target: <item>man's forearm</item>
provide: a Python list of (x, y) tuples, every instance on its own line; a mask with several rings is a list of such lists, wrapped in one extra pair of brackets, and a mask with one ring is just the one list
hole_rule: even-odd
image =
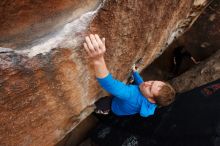
[(105, 57), (101, 57), (100, 59), (93, 62), (95, 73), (96, 77), (98, 78), (102, 78), (106, 77), (109, 73), (109, 72), (106, 65), (104, 58)]
[(142, 78), (138, 72), (136, 71), (133, 72), (134, 81), (136, 85), (139, 85), (144, 82)]

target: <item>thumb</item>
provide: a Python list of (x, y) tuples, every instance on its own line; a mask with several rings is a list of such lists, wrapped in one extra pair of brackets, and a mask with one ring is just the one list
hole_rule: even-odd
[(102, 41), (105, 46), (105, 38), (102, 38)]

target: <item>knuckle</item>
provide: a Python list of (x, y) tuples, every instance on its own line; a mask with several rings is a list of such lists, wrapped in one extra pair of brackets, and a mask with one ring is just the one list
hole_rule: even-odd
[(104, 51), (105, 51), (105, 47), (101, 47), (101, 50)]
[(99, 39), (98, 43), (101, 47), (102, 43)]
[(94, 50), (94, 46), (90, 46), (90, 50)]
[(102, 51), (100, 50), (98, 51), (97, 52), (98, 55), (102, 54)]
[(101, 48), (105, 48), (105, 47), (102, 42), (100, 45)]
[(98, 45), (95, 44), (94, 47), (96, 49), (100, 48), (98, 46)]
[(97, 55), (95, 53), (91, 53), (91, 57), (93, 57)]
[(96, 52), (95, 51), (94, 56), (98, 56), (99, 54), (100, 53)]

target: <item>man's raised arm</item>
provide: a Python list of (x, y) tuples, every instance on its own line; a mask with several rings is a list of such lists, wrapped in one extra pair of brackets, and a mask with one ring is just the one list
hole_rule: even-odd
[(134, 78), (134, 83), (137, 85), (139, 85), (144, 82), (142, 78), (138, 72), (136, 66), (137, 65), (133, 65), (132, 70), (133, 74), (132, 74)]
[(106, 66), (106, 64), (104, 58), (104, 54), (106, 50), (105, 44), (105, 40), (103, 37), (102, 41), (98, 35), (89, 34), (91, 35), (85, 38), (86, 42), (85, 44), (84, 42), (84, 47), (88, 55), (90, 60), (94, 67), (96, 77), (99, 83), (106, 91), (115, 96), (121, 99), (125, 100), (130, 99), (130, 98), (132, 95), (132, 93), (130, 89), (131, 87), (126, 85), (123, 83), (113, 78), (111, 74), (109, 72)]

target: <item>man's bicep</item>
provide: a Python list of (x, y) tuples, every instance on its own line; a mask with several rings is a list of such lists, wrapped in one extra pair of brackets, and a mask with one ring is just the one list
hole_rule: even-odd
[(124, 83), (119, 81), (117, 84), (117, 86), (116, 87), (118, 88), (114, 88), (115, 86), (112, 88), (116, 89), (114, 90), (116, 91), (111, 94), (117, 97), (118, 98), (119, 98), (123, 100), (127, 100), (130, 99), (131, 95), (131, 89), (129, 85), (124, 84)]
[(125, 100), (130, 98), (131, 95), (130, 92), (131, 89), (129, 85), (127, 85), (124, 83), (115, 79), (110, 75), (108, 76), (104, 79), (101, 79), (103, 80), (98, 79), (99, 83), (102, 87), (103, 88), (109, 93), (113, 95), (118, 98)]

